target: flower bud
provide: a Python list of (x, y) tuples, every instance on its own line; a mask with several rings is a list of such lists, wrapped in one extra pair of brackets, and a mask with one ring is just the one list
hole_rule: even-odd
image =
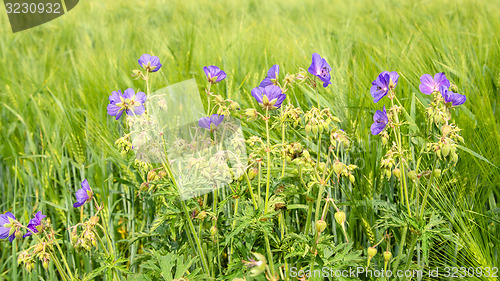
[(367, 250), (368, 257), (367, 262), (367, 266), (368, 268), (370, 264), (370, 260), (377, 254), (377, 249), (373, 247), (369, 247)]
[(318, 169), (320, 172), (325, 172), (326, 168), (326, 164), (322, 162), (320, 164), (319, 162)]
[(381, 138), (383, 145), (387, 145), (388, 141), (388, 138), (386, 136), (382, 136)]
[(143, 192), (147, 191), (149, 188), (149, 184), (147, 182), (143, 182), (140, 186), (139, 190)]
[(29, 272), (31, 272), (33, 269), (34, 268), (34, 264), (31, 262), (26, 262), (25, 267), (25, 269)]
[(458, 93), (458, 87), (456, 85), (452, 84), (449, 89), (453, 92), (456, 93)]
[(391, 171), (389, 169), (385, 169), (384, 171), (385, 175), (385, 177), (389, 180), (391, 176)]
[(440, 177), (442, 172), (441, 171), (440, 169), (435, 169), (433, 172), (433, 177)]
[(343, 170), (343, 168), (344, 168), (342, 163), (337, 160), (334, 164), (333, 167), (334, 171), (339, 177)]
[(337, 221), (337, 223), (343, 226), (346, 220), (346, 216), (345, 212), (341, 211), (337, 211), (334, 216), (336, 221)]
[(452, 129), (450, 125), (445, 124), (445, 125), (442, 126), (441, 129), (442, 134), (446, 136), (446, 135), (450, 134), (450, 133)]
[(303, 157), (308, 158), (310, 158), (310, 152), (309, 154), (308, 150), (303, 150), (303, 155), (302, 153)]
[(449, 144), (445, 144), (441, 149), (442, 156), (445, 158), (449, 155), (451, 148)]
[(167, 173), (163, 170), (162, 170), (158, 172), (158, 177), (161, 179), (167, 176)]
[(155, 171), (154, 170), (150, 170), (152, 171), (149, 171), (147, 177), (147, 181), (153, 181), (157, 179), (157, 175)]
[(19, 240), (20, 240), (24, 237), (23, 236), (22, 232), (18, 229), (15, 231), (15, 238)]
[(230, 107), (232, 110), (239, 110), (240, 108), (240, 107), (239, 103), (232, 101), (231, 100)]
[(384, 260), (386, 263), (390, 261), (392, 257), (392, 253), (388, 251), (385, 251), (383, 254)]
[(321, 233), (326, 229), (327, 225), (326, 221), (322, 220), (318, 220), (317, 222), (316, 220), (316, 231), (319, 233)]
[(71, 240), (73, 244), (76, 244), (78, 240), (78, 234), (77, 236), (76, 232), (73, 232), (71, 235)]
[(248, 176), (250, 180), (254, 179), (257, 176), (259, 171), (258, 172), (258, 168), (254, 167), (252, 168), (250, 168), (248, 172)]
[(215, 225), (213, 225), (210, 229), (211, 236), (214, 237), (217, 235), (217, 229)]
[(222, 96), (220, 95), (216, 95), (214, 98), (217, 103), (222, 103), (224, 100)]
[(48, 268), (49, 264), (48, 260), (45, 259), (42, 264), (43, 267), (46, 271)]
[(348, 175), (349, 179), (349, 180), (353, 185), (355, 182), (355, 178), (353, 174), (349, 173), (349, 177)]
[(132, 77), (137, 79), (141, 77), (142, 76), (142, 72), (139, 70), (132, 70), (132, 74), (131, 75)]
[(195, 217), (198, 219), (202, 220), (206, 218), (207, 216), (207, 215), (206, 211), (202, 211)]
[(400, 179), (401, 176), (401, 172), (399, 168), (395, 168), (392, 172), (393, 175), (398, 179)]
[(318, 131), (318, 126), (316, 125), (312, 125), (311, 127), (313, 135), (317, 135), (319, 130)]
[(374, 257), (377, 253), (377, 249), (374, 247), (369, 247), (367, 250), (368, 258), (370, 259)]
[(250, 121), (255, 121), (258, 117), (258, 111), (257, 113), (256, 109), (252, 108), (249, 108), (245, 110), (245, 115), (247, 116), (247, 120)]
[(309, 124), (308, 123), (305, 127), (305, 131), (306, 135), (309, 135), (311, 131), (311, 125)]
[(97, 225), (97, 224), (99, 221), (99, 217), (97, 216), (93, 216), (89, 219), (89, 223), (92, 225)]

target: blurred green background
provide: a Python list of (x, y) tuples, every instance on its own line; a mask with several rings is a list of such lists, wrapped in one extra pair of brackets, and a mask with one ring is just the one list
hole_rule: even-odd
[[(374, 166), (377, 158), (371, 150), (369, 129), (374, 111), (381, 108), (386, 100), (374, 104), (369, 92), (370, 84), (383, 69), (400, 73), (396, 94), (409, 107), (413, 92), (422, 102), (431, 100), (418, 91), (420, 75), (428, 73), (444, 72), (468, 99), (456, 112), (455, 119), (462, 131), (467, 147), (478, 155), (462, 152), (455, 177), (456, 197), (449, 202), (455, 204), (468, 227), (476, 227), (475, 221), (467, 216), (474, 213), (496, 217), (491, 229), (483, 229), (486, 224), (477, 224), (476, 235), (500, 236), (498, 225), (498, 201), (500, 194), (500, 178), (498, 169), (479, 158), (480, 154), (491, 163), (500, 166), (499, 96), (500, 70), (500, 1), (299, 1), (218, 1), (82, 1), (66, 15), (51, 22), (13, 35), (5, 12), (0, 12), (0, 212), (10, 211), (26, 222), (34, 211), (44, 210), (59, 227), (75, 221), (76, 215), (71, 205), (80, 181), (86, 177), (107, 202), (116, 216), (111, 227), (122, 228), (120, 217), (133, 218), (132, 196), (110, 179), (128, 171), (113, 143), (123, 127), (105, 113), (111, 91), (130, 87), (145, 90), (142, 82), (130, 79), (131, 70), (139, 68), (137, 60), (144, 52), (159, 56), (164, 68), (153, 79), (152, 90), (192, 78), (196, 78), (201, 94), (206, 83), (202, 67), (214, 64), (226, 71), (228, 78), (214, 87), (217, 92), (239, 102), (243, 108), (256, 105), (250, 94), (273, 64), (281, 65), (281, 76), (309, 67), (312, 53), (317, 52), (326, 58), (332, 68), (332, 85), (321, 92), (324, 101), (342, 120), (342, 127), (358, 145), (357, 154), (366, 164), (360, 175), (367, 174)], [(472, 256), (498, 265), (498, 240), (492, 245), (477, 237), (477, 241), (464, 241)], [(4, 276), (17, 274), (16, 260), (9, 255), (17, 249), (2, 241), (0, 245), (0, 270)], [(310, 103), (308, 92), (296, 88), (292, 99), (302, 106)], [(414, 110), (422, 121), (424, 105), (417, 104)], [(126, 199), (114, 204), (117, 197)], [(125, 229), (131, 230), (131, 219)]]

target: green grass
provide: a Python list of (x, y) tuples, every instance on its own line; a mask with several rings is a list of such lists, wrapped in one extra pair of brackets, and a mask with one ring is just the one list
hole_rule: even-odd
[[(126, 227), (128, 238), (134, 236), (134, 195), (131, 187), (114, 183), (111, 179), (127, 172), (126, 165), (113, 145), (122, 128), (105, 111), (112, 90), (145, 87), (140, 82), (130, 79), (130, 70), (138, 68), (137, 60), (143, 52), (158, 55), (163, 64), (162, 73), (153, 81), (152, 90), (195, 77), (202, 93), (205, 82), (202, 66), (215, 64), (228, 73), (226, 82), (215, 86), (218, 92), (239, 102), (243, 108), (256, 105), (249, 92), (257, 85), (271, 65), (280, 64), (283, 73), (309, 67), (311, 54), (317, 52), (327, 59), (332, 68), (333, 85), (321, 92), (324, 102), (343, 120), (342, 127), (358, 142), (354, 156), (366, 162), (359, 175), (369, 175), (380, 156), (369, 130), (374, 110), (380, 109), (385, 101), (374, 104), (369, 93), (370, 83), (383, 70), (397, 71), (400, 75), (397, 95), (409, 111), (413, 92), (421, 100), (428, 100), (418, 89), (419, 76), (426, 73), (444, 72), (468, 99), (455, 116), (468, 148), (500, 167), (499, 93), (500, 73), (500, 1), (381, 1), (377, 4), (370, 1), (177, 1), (83, 1), (66, 15), (50, 23), (12, 35), (6, 14), (1, 13), (0, 21), (0, 212), (11, 211), (26, 222), (35, 210), (44, 210), (61, 227), (77, 220), (77, 213), (72, 210), (73, 193), (81, 180), (88, 177), (113, 213), (109, 222), (112, 228)], [(447, 215), (463, 235), (463, 262), (448, 259), (450, 253), (432, 257), (437, 263), (483, 265), (499, 265), (499, 224), (500, 175), (496, 167), (463, 151), (453, 179), (437, 194), (432, 194), (431, 204)], [(17, 280), (16, 258), (10, 256), (22, 246), (16, 241), (12, 248), (4, 240), (0, 244), (0, 279)], [(295, 101), (302, 106), (313, 103), (306, 91), (296, 90)], [(81, 255), (70, 262), (91, 267)], [(417, 103), (414, 115), (423, 117), (423, 106)], [(368, 185), (366, 177), (358, 182), (361, 187)], [(114, 231), (115, 241), (123, 239)], [(145, 217), (155, 217), (153, 209)], [(127, 219), (120, 225), (119, 217)]]

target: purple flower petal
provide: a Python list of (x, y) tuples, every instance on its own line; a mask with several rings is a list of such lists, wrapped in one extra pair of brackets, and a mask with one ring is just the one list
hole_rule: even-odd
[(251, 92), (252, 95), (256, 100), (259, 104), (262, 104), (263, 100), (263, 94), (264, 88), (256, 87), (257, 88), (253, 88)]
[(198, 124), (201, 128), (204, 128), (210, 130), (210, 126), (211, 122), (210, 117), (203, 117), (199, 119)]

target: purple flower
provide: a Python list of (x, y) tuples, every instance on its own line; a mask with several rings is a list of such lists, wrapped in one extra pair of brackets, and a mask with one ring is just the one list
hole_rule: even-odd
[(466, 96), (454, 92), (448, 89), (449, 88), (445, 86), (441, 86), (439, 91), (441, 92), (442, 96), (444, 99), (445, 103), (451, 103), (453, 107), (454, 106), (458, 106), (463, 104), (466, 100)]
[(265, 88), (266, 87), (272, 85), (276, 85), (277, 80), (279, 73), (279, 65), (273, 65), (269, 70), (265, 79), (260, 83), (259, 87)]
[(76, 208), (80, 207), (88, 201), (92, 199), (93, 193), (89, 185), (87, 180), (85, 179), (81, 184), (82, 189), (77, 190), (76, 194), (75, 194), (77, 201), (73, 206)]
[(223, 115), (214, 114), (209, 117), (203, 117), (199, 119), (198, 125), (201, 127), (211, 131), (215, 130), (222, 122), (224, 118), (224, 115)]
[(8, 238), (11, 243), (15, 238), (15, 234), (17, 226), (17, 221), (15, 217), (12, 213), (8, 212), (0, 215), (0, 239), (4, 239)]
[(41, 220), (47, 216), (42, 214), (41, 210), (34, 215), (34, 218), (31, 219), (27, 227), (27, 228), (32, 231), (28, 231), (23, 237), (27, 237), (32, 235), (34, 233), (38, 233), (39, 231), (37, 227), (41, 225)]
[(370, 91), (375, 103), (379, 101), (381, 99), (388, 94), (389, 90), (391, 90), (395, 88), (398, 82), (399, 74), (398, 76), (397, 72), (392, 72), (384, 71), (372, 82), (372, 86), (370, 90)]
[(275, 85), (271, 85), (264, 88), (260, 87), (255, 88), (251, 90), (252, 95), (263, 108), (267, 108), (269, 110), (280, 108), (282, 103), (286, 99), (286, 94), (283, 94), (281, 88)]
[(420, 91), (425, 94), (429, 95), (435, 92), (439, 91), (441, 86), (444, 86), (448, 88), (450, 87), (450, 83), (448, 79), (446, 77), (444, 73), (438, 73), (434, 75), (434, 79), (431, 75), (427, 74), (422, 75), (420, 79), (421, 83), (419, 86)]
[(142, 92), (138, 92), (136, 95), (134, 89), (128, 88), (122, 95), (121, 91), (113, 91), (109, 98), (110, 103), (107, 107), (108, 114), (111, 116), (116, 116), (117, 121), (122, 115), (125, 110), (128, 115), (142, 115), (145, 111), (144, 103), (146, 102), (147, 96)]
[(314, 53), (312, 56), (312, 62), (309, 68), (308, 67), (308, 72), (318, 77), (323, 83), (323, 87), (327, 88), (326, 87), (331, 84), (330, 79), (331, 81), (331, 77), (330, 74), (331, 68), (324, 58), (321, 58), (320, 54)]
[(374, 122), (371, 126), (371, 132), (373, 135), (377, 135), (382, 132), (388, 123), (389, 120), (387, 114), (386, 110), (384, 105), (383, 110), (384, 111), (377, 110), (375, 113), (373, 118)]
[(138, 61), (139, 65), (144, 69), (149, 72), (157, 72), (162, 66), (158, 57), (156, 56), (152, 56), (148, 54), (143, 54)]
[(220, 67), (215, 66), (211, 65), (213, 66), (205, 66), (203, 69), (207, 77), (208, 81), (212, 84), (218, 83), (226, 78), (226, 73), (219, 68)]

